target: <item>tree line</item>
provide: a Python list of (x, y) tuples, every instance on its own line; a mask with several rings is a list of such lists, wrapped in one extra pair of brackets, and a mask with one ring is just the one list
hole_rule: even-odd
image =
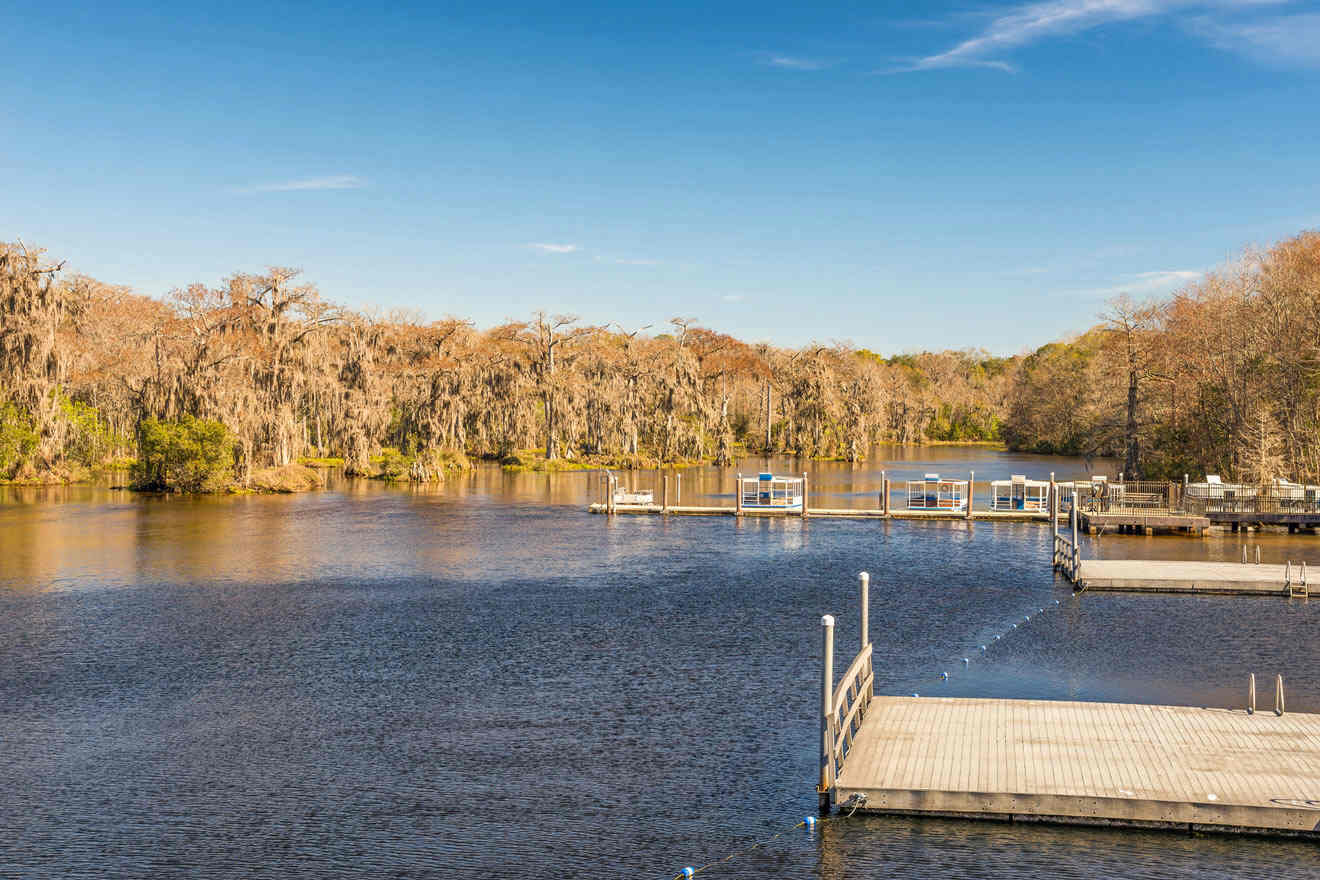
[(156, 300), (67, 270), (37, 249), (0, 244), (0, 479), (26, 481), (74, 480), (109, 462), (134, 460), (136, 481), (144, 488), (214, 489), (228, 482), (248, 486), (256, 471), (309, 459), (341, 458), (347, 473), (429, 481), (475, 457), (524, 466), (612, 465), (621, 467), (704, 461), (729, 464), (739, 450), (859, 460), (879, 441), (997, 440), (1015, 361), (970, 351), (910, 354), (887, 358), (840, 343), (791, 349), (742, 341), (680, 316), (658, 327), (589, 326), (570, 316), (541, 313), (484, 330), (456, 317), (430, 322), (412, 314), (373, 315), (328, 303), (292, 269), (236, 274), (217, 286), (189, 285)]
[(977, 351), (919, 352), (886, 357), (841, 343), (788, 348), (743, 341), (680, 316), (658, 327), (599, 326), (544, 312), (484, 330), (456, 317), (431, 322), (413, 314), (373, 315), (328, 303), (291, 268), (236, 274), (216, 286), (190, 284), (157, 299), (80, 275), (22, 243), (0, 244), (0, 480), (37, 482), (77, 480), (98, 467), (133, 462), (135, 483), (144, 488), (203, 490), (252, 485), (256, 472), (301, 461), (339, 459), (349, 474), (432, 482), (480, 457), (516, 467), (637, 466), (691, 462), (729, 463), (742, 451), (861, 461), (876, 442), (1001, 441), (1019, 451), (1119, 457), (1128, 476), (1173, 477), (1210, 471), (1241, 479), (1320, 478), (1320, 233), (1309, 232), (1256, 252), (1160, 301), (1112, 300), (1091, 331), (1006, 359)]
[(1266, 484), (1277, 478), (1320, 480), (1320, 233), (1311, 230), (1262, 250), (1249, 249), (1236, 261), (1164, 299), (1140, 303), (1122, 295), (1109, 303), (1100, 324), (1075, 339), (1046, 345), (1023, 359), (1009, 396), (1003, 436), (1010, 447), (1038, 452), (1117, 456), (1127, 476), (1159, 479), (1217, 473), (1242, 481)]

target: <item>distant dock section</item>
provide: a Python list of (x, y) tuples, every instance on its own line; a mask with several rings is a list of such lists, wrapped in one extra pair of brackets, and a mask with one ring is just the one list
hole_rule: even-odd
[(950, 519), (1015, 521), (1051, 523), (1075, 510), (1079, 516), (1078, 529), (1090, 535), (1178, 533), (1205, 535), (1214, 524), (1235, 531), (1272, 525), (1313, 532), (1320, 526), (1320, 487), (1279, 481), (1268, 487), (1249, 487), (1221, 483), (1213, 474), (1203, 483), (1117, 480), (1101, 476), (1074, 481), (1037, 480), (1021, 475), (991, 481), (983, 497), (987, 505), (979, 508), (974, 470), (966, 480), (930, 474), (894, 485), (883, 470), (873, 507), (812, 507), (809, 475), (785, 476), (768, 473), (735, 477), (732, 505), (683, 505), (682, 475), (656, 476), (655, 488), (629, 490), (621, 486), (617, 476), (605, 470), (601, 499), (587, 506), (590, 513), (709, 516), (785, 516), (929, 520)]
[(1258, 547), (1254, 561), (1250, 559), (1245, 545), (1241, 562), (1149, 560), (1119, 559), (1114, 560), (1082, 559), (1079, 539), (1080, 521), (1085, 517), (1074, 508), (1069, 517), (1067, 531), (1060, 532), (1057, 521), (1054, 526), (1052, 567), (1072, 583), (1077, 591), (1089, 590), (1240, 595), (1272, 595), (1293, 598), (1309, 598), (1312, 593), (1306, 563), (1260, 564)]
[[(1038, 503), (1023, 505), (992, 501), (989, 509), (975, 509), (975, 471), (966, 479), (947, 478), (927, 473), (922, 479), (907, 481), (896, 506), (894, 487), (884, 471), (874, 507), (862, 508), (809, 507), (810, 476), (785, 476), (766, 473), (750, 476), (736, 474), (733, 505), (683, 505), (681, 473), (660, 480), (659, 500), (654, 489), (629, 489), (621, 485), (617, 475), (605, 470), (602, 499), (587, 506), (592, 514), (756, 517), (760, 516), (936, 520), (977, 520), (1050, 522), (1052, 510)], [(1057, 483), (1052, 480), (1043, 484), (1056, 504), (1068, 504), (1066, 493), (1074, 490), (1072, 483)]]

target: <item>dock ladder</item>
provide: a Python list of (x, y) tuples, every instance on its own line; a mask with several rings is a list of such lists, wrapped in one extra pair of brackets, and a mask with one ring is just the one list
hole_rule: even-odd
[(1307, 582), (1306, 565), (1305, 561), (1300, 563), (1300, 577), (1295, 581), (1293, 577), (1293, 569), (1290, 561), (1287, 561), (1285, 569), (1285, 584), (1289, 597), (1309, 598), (1309, 587)]

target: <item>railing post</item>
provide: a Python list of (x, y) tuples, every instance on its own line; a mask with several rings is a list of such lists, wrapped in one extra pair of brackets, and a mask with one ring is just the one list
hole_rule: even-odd
[(809, 480), (807, 472), (803, 472), (803, 483), (802, 506), (800, 515), (804, 518), (808, 517), (809, 493)]
[(669, 509), (669, 478), (666, 474), (663, 478), (662, 507), (662, 513), (668, 513)]
[(972, 519), (972, 512), (974, 500), (974, 489), (975, 471), (971, 469), (969, 477), (967, 502), (965, 515), (965, 519), (969, 520)]
[(742, 474), (740, 472), (736, 474), (735, 493), (735, 516), (741, 516), (742, 510), (742, 504), (743, 482)]
[(675, 506), (681, 506), (681, 473), (675, 473)]
[(1072, 579), (1075, 584), (1078, 578), (1080, 565), (1079, 530), (1078, 494), (1074, 488), (1072, 504), (1072, 558), (1071, 562), (1072, 570)]
[(1254, 673), (1250, 673), (1249, 678), (1247, 714), (1254, 714), (1256, 707), (1256, 678)]
[(1059, 557), (1059, 548), (1058, 543), (1059, 533), (1058, 516), (1059, 504), (1058, 488), (1054, 481), (1054, 476), (1051, 472), (1051, 481), (1049, 510), (1053, 540), (1052, 545), (1052, 568), (1057, 568)]
[(891, 516), (892, 504), (892, 487), (887, 475), (884, 480), (884, 493), (885, 497), (884, 506), (884, 510), (886, 517)]
[(869, 572), (860, 572), (858, 576), (860, 599), (860, 650), (864, 650), (869, 642)]
[(833, 630), (835, 621), (832, 615), (825, 615), (821, 617), (822, 633), (822, 696), (820, 728), (821, 732), (821, 748), (820, 781), (818, 785), (819, 811), (823, 816), (830, 812), (830, 792), (834, 783), (833, 663)]
[(888, 505), (887, 501), (888, 491), (888, 486), (887, 471), (882, 469), (881, 482), (880, 501), (881, 505), (882, 515), (888, 517)]

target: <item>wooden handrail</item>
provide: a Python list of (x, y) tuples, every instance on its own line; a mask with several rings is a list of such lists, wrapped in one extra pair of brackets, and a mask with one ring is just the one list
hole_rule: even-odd
[(829, 746), (832, 774), (835, 779), (842, 770), (845, 760), (874, 693), (874, 673), (872, 663), (873, 645), (867, 644), (857, 655), (835, 689), (830, 724), (831, 741)]
[(862, 673), (862, 667), (871, 658), (873, 649), (871, 644), (867, 644), (863, 649), (858, 652), (852, 663), (835, 688), (834, 711), (836, 715), (843, 709), (847, 695), (846, 690)]

